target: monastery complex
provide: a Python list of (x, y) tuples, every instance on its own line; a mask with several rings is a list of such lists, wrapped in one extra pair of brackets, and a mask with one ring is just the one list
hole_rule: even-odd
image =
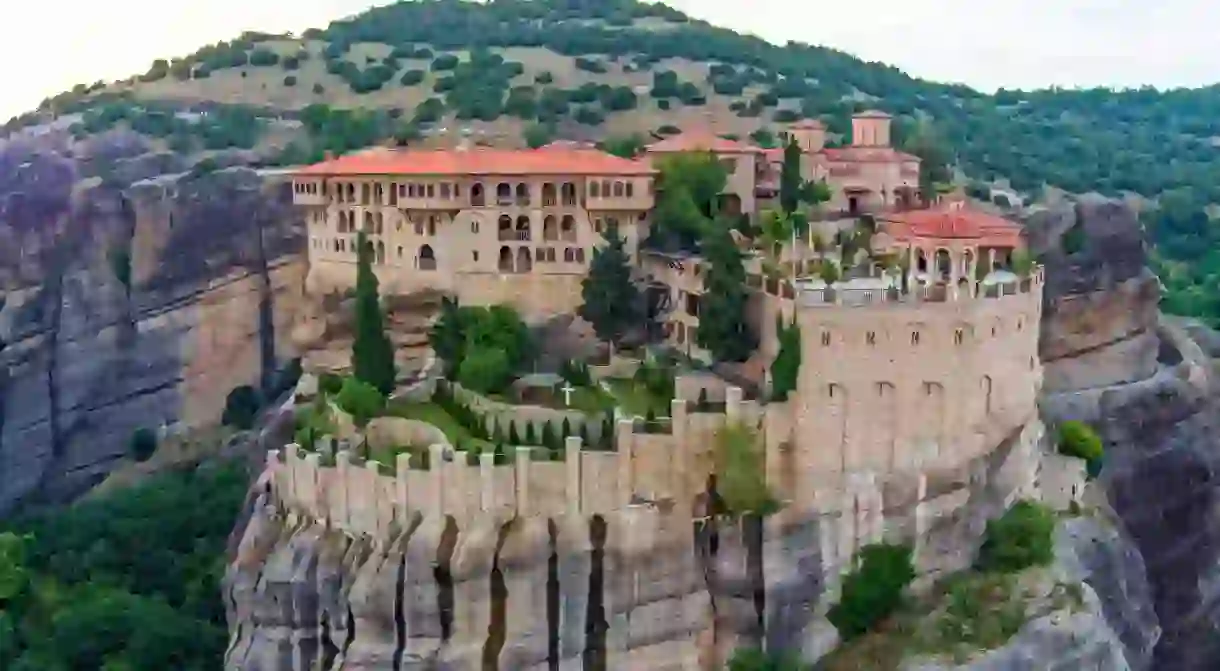
[[(970, 562), (958, 549), (982, 531), (981, 499), (1003, 506), (1019, 497), (1045, 498), (1063, 507), (1078, 495), (1084, 469), (1046, 452), (1036, 404), (1042, 373), (1037, 350), (1042, 304), (1043, 269), (1020, 259), (1025, 244), (1021, 226), (950, 197), (925, 206), (918, 191), (919, 159), (890, 147), (890, 118), (881, 112), (857, 114), (849, 147), (827, 148), (824, 128), (817, 121), (796, 122), (786, 133), (802, 150), (802, 176), (828, 184), (832, 197), (815, 213), (809, 235), (785, 242), (775, 259), (745, 246), (750, 296), (747, 313), (760, 347), (745, 368), (765, 369), (779, 349), (776, 322), (800, 325), (801, 361), (796, 389), (784, 400), (752, 400), (731, 382), (703, 389), (719, 410), (703, 408), (681, 379), (663, 430), (647, 430), (640, 417), (616, 416), (611, 450), (586, 450), (578, 437), (567, 437), (563, 463), (534, 462), (522, 447), (501, 467), (489, 453), (469, 461), (426, 425), (390, 427), (391, 419), (375, 420), (366, 433), (404, 432), (431, 445), (431, 469), (414, 470), (402, 454), (396, 464), (360, 463), (346, 450), (328, 461), (293, 444), (269, 457), (269, 484), (284, 509), (353, 534), (384, 538), (423, 519), (409, 543), (438, 544), (447, 525), (474, 530), (494, 519), (551, 520), (562, 542), (615, 548), (618, 573), (630, 570), (632, 556), (688, 556), (691, 522), (713, 513), (706, 493), (716, 432), (733, 422), (756, 429), (764, 451), (767, 483), (783, 507), (767, 521), (767, 538), (787, 539), (788, 547), (766, 546), (767, 590), (783, 590), (816, 572), (819, 590), (829, 589), (861, 545), (882, 540), (912, 542), (921, 573), (955, 570)], [(654, 160), (674, 152), (711, 151), (731, 173), (721, 203), (727, 211), (754, 218), (776, 203), (783, 152), (692, 132), (660, 140), (635, 161), (578, 146), (557, 144), (533, 150), (470, 148), (446, 151), (376, 150), (340, 157), (298, 171), (292, 188), (308, 229), (309, 291), (322, 294), (354, 286), (356, 230), (367, 231), (383, 294), (439, 289), (473, 305), (513, 304), (528, 320), (573, 313), (581, 303), (581, 281), (608, 225), (616, 223), (641, 284), (666, 294), (663, 335), (669, 345), (699, 360), (708, 358), (696, 345), (704, 262), (697, 254), (656, 252), (648, 246), (656, 189)], [(679, 599), (654, 626), (689, 628), (689, 641), (660, 650), (621, 641), (609, 668), (712, 668), (733, 646), (701, 605)], [(832, 255), (830, 241), (865, 217), (876, 223), (865, 249), (839, 263), (858, 269), (828, 284), (813, 269)], [(628, 611), (656, 597), (616, 596)], [(536, 415), (498, 416), (500, 423), (536, 423)], [(603, 519), (605, 531), (589, 531), (592, 517)]]

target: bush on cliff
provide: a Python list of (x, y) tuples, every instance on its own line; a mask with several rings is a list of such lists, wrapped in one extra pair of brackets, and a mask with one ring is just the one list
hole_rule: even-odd
[(728, 424), (716, 434), (715, 453), (717, 490), (729, 513), (735, 515), (762, 515), (773, 511), (778, 504), (767, 485), (762, 455), (757, 435), (748, 427), (737, 424)]
[(902, 602), (905, 589), (915, 578), (911, 547), (883, 543), (864, 546), (858, 556), (858, 567), (844, 576), (840, 601), (828, 611), (828, 619), (836, 627), (843, 641), (851, 640), (866, 633), (891, 614)]
[(988, 522), (976, 565), (980, 570), (1003, 572), (1017, 572), (1033, 566), (1044, 566), (1050, 564), (1054, 557), (1054, 541), (1055, 515), (1047, 506), (1027, 500), (1017, 502), (1001, 517)]
[(152, 430), (145, 427), (140, 427), (134, 431), (129, 440), (128, 447), (128, 453), (136, 462), (146, 462), (155, 452), (158, 445), (157, 434)]
[(1058, 428), (1058, 435), (1057, 446), (1060, 453), (1067, 456), (1076, 457), (1091, 463), (1102, 459), (1104, 451), (1101, 439), (1091, 427), (1083, 422), (1074, 420), (1069, 420), (1061, 423)]
[(796, 660), (782, 654), (765, 652), (756, 648), (739, 648), (734, 653), (727, 666), (727, 671), (798, 671), (803, 668)]
[(221, 418), (222, 424), (241, 430), (248, 430), (252, 428), (261, 405), (261, 398), (257, 391), (249, 385), (241, 385), (231, 390), (226, 399), (226, 403)]

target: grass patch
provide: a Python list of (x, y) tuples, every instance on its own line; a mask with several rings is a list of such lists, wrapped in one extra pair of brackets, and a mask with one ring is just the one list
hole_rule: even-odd
[[(494, 447), (491, 443), (474, 436), (469, 428), (465, 426), (439, 405), (433, 402), (393, 401), (387, 408), (388, 415), (427, 423), (439, 429), (456, 449), (466, 451), (471, 462), (477, 464), (479, 454), (493, 451)], [(400, 453), (409, 452), (413, 455), (413, 466), (422, 467), (428, 446), (395, 446), (376, 449), (371, 452), (370, 457), (386, 464), (393, 464)]]
[(654, 393), (642, 384), (630, 379), (620, 378), (607, 378), (605, 382), (617, 403), (628, 415), (647, 416), (650, 410), (656, 417), (666, 417), (670, 415), (670, 400)]

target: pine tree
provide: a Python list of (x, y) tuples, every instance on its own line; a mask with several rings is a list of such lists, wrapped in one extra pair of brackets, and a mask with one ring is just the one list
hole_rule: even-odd
[(357, 275), (355, 295), (355, 332), (352, 350), (352, 368), (355, 377), (375, 387), (384, 395), (390, 394), (394, 389), (397, 374), (395, 365), (392, 345), (385, 332), (383, 315), (378, 294), (378, 281), (372, 269), (372, 247), (363, 231), (357, 235), (358, 253)]
[(747, 297), (745, 284), (746, 278), (741, 251), (737, 248), (727, 228), (717, 228), (703, 245), (703, 256), (709, 266), (704, 275), (704, 290), (700, 305), (700, 326), (697, 333), (698, 344), (709, 351), (717, 361), (744, 361), (754, 349), (754, 337), (747, 327), (745, 316)]
[(525, 444), (530, 445), (537, 445), (538, 443), (536, 433), (532, 422), (527, 422), (526, 425), (524, 439)]
[(555, 431), (554, 426), (552, 421), (549, 420), (544, 423), (542, 431), (542, 444), (549, 449), (557, 449), (561, 442)]
[(508, 433), (508, 441), (511, 446), (520, 446), (523, 444), (519, 435), (516, 422), (511, 422)]
[(433, 350), (444, 366), (445, 374), (448, 379), (453, 379), (460, 364), (465, 344), (465, 337), (461, 311), (457, 299), (442, 298), (442, 303), (439, 317), (432, 327), (429, 333), (429, 343)]
[(577, 313), (592, 325), (598, 338), (613, 345), (617, 344), (631, 327), (638, 324), (642, 317), (642, 304), (640, 291), (631, 278), (630, 260), (624, 248), (624, 239), (618, 235), (617, 224), (611, 223), (605, 235), (608, 243), (605, 247), (594, 250), (589, 272), (582, 281), (582, 294), (583, 302)]

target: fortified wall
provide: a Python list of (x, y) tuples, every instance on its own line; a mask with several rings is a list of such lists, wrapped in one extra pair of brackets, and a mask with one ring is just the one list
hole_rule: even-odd
[[(1080, 473), (1041, 473), (1043, 432), (1034, 404), (1041, 374), (1036, 348), (1043, 276), (1038, 268), (1027, 279), (998, 286), (964, 283), (950, 295), (798, 291), (791, 303), (803, 335), (799, 388), (786, 401), (758, 404), (729, 386), (722, 412), (699, 412), (686, 400), (673, 401), (669, 422), (617, 421), (613, 451), (584, 450), (579, 438), (567, 438), (561, 462), (535, 461), (531, 448), (516, 448), (508, 465), (482, 454), (477, 462), (439, 442), (431, 446), (428, 470), (414, 469), (405, 454), (395, 464), (363, 463), (349, 453), (305, 454), (295, 444), (269, 454), (265, 479), (267, 497), (292, 533), (335, 535), (348, 549), (338, 555), (363, 567), (340, 595), (318, 615), (317, 640), (293, 643), (293, 655), (326, 668), (372, 668), (399, 660), (438, 660), (452, 668), (720, 668), (741, 642), (800, 651), (817, 641), (818, 616), (832, 602), (839, 577), (862, 545), (880, 541), (911, 543), (921, 575), (929, 577), (968, 566), (986, 523), (1018, 498), (1048, 497), (1063, 504), (1077, 495)], [(728, 422), (755, 429), (764, 458), (766, 482), (782, 507), (759, 522), (716, 516), (714, 452), (717, 434)], [(259, 669), (245, 651), (265, 649), (258, 629), (237, 633), (228, 658), (229, 668)], [(358, 632), (397, 632), (393, 651)], [(340, 658), (327, 645), (355, 629)], [(370, 597), (378, 589), (397, 595), (393, 606)]]

